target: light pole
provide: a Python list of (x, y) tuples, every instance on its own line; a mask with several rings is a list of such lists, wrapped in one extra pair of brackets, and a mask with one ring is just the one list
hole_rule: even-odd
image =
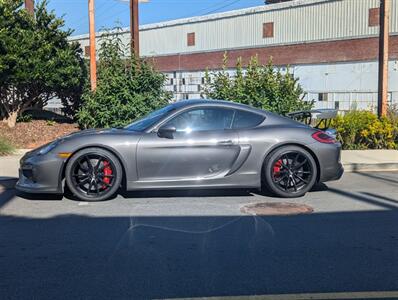
[(89, 18), (89, 39), (90, 61), (90, 79), (91, 89), (93, 92), (96, 88), (97, 75), (96, 72), (96, 44), (95, 29), (94, 8), (94, 0), (88, 0)]
[(139, 58), (139, 7), (138, 3), (147, 3), (150, 1), (148, 0), (118, 0), (124, 2), (130, 1), (130, 24), (131, 46), (131, 52), (134, 52), (137, 58)]
[(29, 14), (33, 16), (34, 14), (34, 0), (25, 0), (25, 8)]
[(390, 0), (380, 0), (380, 24), (379, 47), (379, 60), (378, 83), (378, 117), (385, 116), (387, 113), (387, 108), (388, 86), (388, 71), (389, 53), (388, 49), (389, 45), (389, 20), (390, 4)]

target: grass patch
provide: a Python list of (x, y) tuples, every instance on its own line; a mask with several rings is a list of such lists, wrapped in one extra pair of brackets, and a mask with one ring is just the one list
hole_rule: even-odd
[(15, 150), (15, 149), (9, 141), (2, 137), (0, 137), (0, 156), (8, 155), (13, 153)]

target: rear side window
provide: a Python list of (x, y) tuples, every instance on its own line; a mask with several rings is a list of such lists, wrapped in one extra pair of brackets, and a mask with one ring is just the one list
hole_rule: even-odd
[(232, 128), (234, 129), (251, 128), (256, 126), (263, 122), (265, 118), (264, 116), (246, 111), (236, 110)]

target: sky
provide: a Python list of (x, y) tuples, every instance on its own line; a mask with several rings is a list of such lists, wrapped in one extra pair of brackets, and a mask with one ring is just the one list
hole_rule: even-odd
[[(149, 3), (140, 3), (139, 8), (140, 14), (139, 19), (140, 25), (153, 23), (187, 17), (197, 16), (243, 8), (264, 5), (264, 0), (147, 0)], [(65, 19), (66, 23), (66, 27), (74, 30), (72, 35), (76, 35), (88, 33), (88, 0), (49, 0), (48, 8), (55, 11), (56, 15)], [(123, 27), (129, 26), (129, 5), (128, 0), (95, 0), (95, 13), (96, 31), (106, 28), (112, 28), (119, 24)]]

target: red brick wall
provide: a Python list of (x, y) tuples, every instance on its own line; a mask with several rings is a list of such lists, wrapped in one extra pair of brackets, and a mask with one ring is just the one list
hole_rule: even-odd
[[(242, 63), (246, 66), (251, 56), (258, 55), (261, 63), (266, 63), (272, 56), (274, 65), (289, 65), (358, 61), (367, 61), (376, 60), (378, 56), (378, 38), (363, 38), (358, 39), (311, 43), (281, 46), (271, 46), (259, 48), (254, 48), (238, 50), (231, 50), (227, 51), (229, 58), (229, 67), (234, 67), (238, 57), (242, 57)], [(159, 56), (149, 59), (153, 61), (156, 68), (161, 71), (190, 71), (203, 70), (207, 67), (210, 69), (216, 69), (221, 67), (224, 51), (214, 51), (212, 52), (206, 52), (176, 55)], [(398, 36), (390, 36), (390, 59), (398, 59)]]

